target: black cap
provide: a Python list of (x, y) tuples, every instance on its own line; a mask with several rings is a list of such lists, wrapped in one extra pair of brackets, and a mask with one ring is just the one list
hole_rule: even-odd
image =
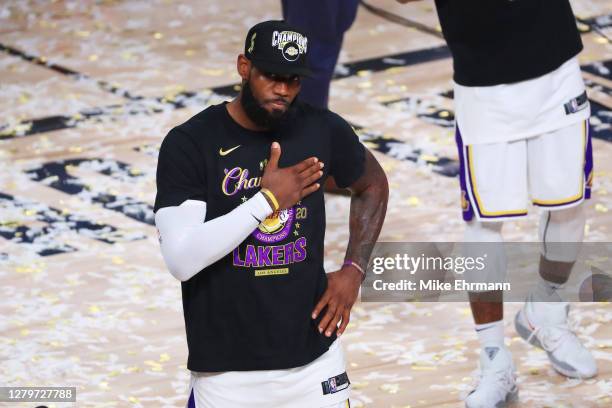
[(312, 75), (312, 71), (308, 68), (307, 61), (308, 39), (304, 33), (283, 21), (272, 20), (259, 23), (252, 27), (249, 31), (246, 38), (244, 55), (258, 68), (266, 72), (278, 74), (308, 76)]

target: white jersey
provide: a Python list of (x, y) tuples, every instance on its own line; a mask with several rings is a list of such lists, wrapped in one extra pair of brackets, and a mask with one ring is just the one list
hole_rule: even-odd
[(307, 365), (290, 369), (253, 371), (236, 371), (217, 373), (204, 373), (192, 372), (191, 384), (192, 394), (187, 407), (191, 408), (192, 401), (195, 408), (247, 408), (313, 408), (343, 405), (349, 398), (349, 384), (333, 387), (333, 391), (325, 395), (322, 390), (322, 382), (344, 373), (346, 369), (345, 359), (340, 340), (333, 341), (328, 351)]
[(468, 87), (454, 83), (455, 115), (464, 145), (498, 143), (524, 139), (550, 132), (586, 120), (590, 115), (590, 106), (584, 95), (585, 88), (577, 58), (573, 57), (555, 70), (540, 77), (515, 83), (481, 87)]

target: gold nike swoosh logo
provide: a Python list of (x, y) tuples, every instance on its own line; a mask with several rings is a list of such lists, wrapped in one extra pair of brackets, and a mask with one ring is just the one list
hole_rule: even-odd
[(237, 149), (242, 145), (238, 145), (234, 147), (224, 151), (221, 147), (219, 150), (219, 154), (222, 156), (225, 156)]

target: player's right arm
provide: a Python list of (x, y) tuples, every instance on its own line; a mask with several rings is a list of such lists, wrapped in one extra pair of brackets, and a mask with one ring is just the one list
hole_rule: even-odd
[(158, 230), (162, 255), (171, 274), (180, 281), (186, 281), (205, 268), (228, 254), (244, 240), (257, 226), (260, 222), (279, 208), (288, 208), (305, 196), (319, 189), (319, 184), (314, 182), (322, 176), (321, 168), (322, 164), (315, 158), (310, 158), (288, 168), (278, 168), (278, 162), (281, 152), (278, 143), (273, 144), (269, 160), (262, 179), (262, 188), (267, 188), (274, 199), (260, 192), (225, 215), (204, 222), (206, 217), (205, 184), (203, 180), (201, 162), (190, 157), (191, 150), (181, 145), (187, 138), (174, 135), (162, 145), (158, 162), (156, 207), (155, 222)]

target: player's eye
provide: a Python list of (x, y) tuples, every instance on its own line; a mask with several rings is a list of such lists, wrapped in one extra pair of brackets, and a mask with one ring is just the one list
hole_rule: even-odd
[(277, 74), (269, 72), (263, 72), (263, 75), (268, 79), (273, 81), (277, 81), (279, 80), (279, 76)]

